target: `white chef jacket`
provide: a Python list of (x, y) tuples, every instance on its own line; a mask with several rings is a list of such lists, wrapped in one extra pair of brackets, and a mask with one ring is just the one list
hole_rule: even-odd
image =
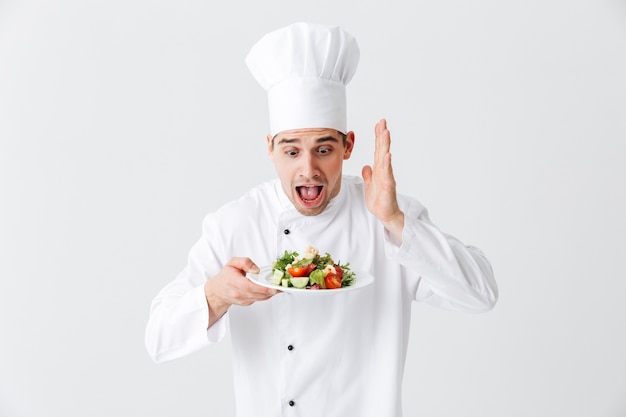
[[(187, 267), (153, 299), (146, 331), (146, 348), (156, 362), (168, 361), (191, 353), (223, 339), (228, 332), (231, 338), (237, 416), (385, 417), (402, 416), (401, 386), (409, 335), (412, 301), (423, 301), (443, 308), (471, 312), (488, 311), (497, 301), (497, 288), (489, 262), (478, 249), (466, 246), (453, 237), (443, 233), (430, 222), (425, 208), (414, 199), (398, 195), (399, 205), (405, 216), (402, 245), (397, 243), (365, 206), (363, 181), (358, 177), (344, 176), (340, 192), (318, 216), (304, 216), (296, 210), (283, 191), (278, 179), (264, 183), (205, 217), (201, 238), (190, 250)], [(232, 256), (249, 257), (259, 266), (269, 265), (286, 250), (302, 252), (309, 244), (332, 255), (335, 261), (347, 263), (356, 271), (366, 271), (375, 277), (374, 284), (357, 290), (319, 295), (280, 293), (270, 299), (247, 306), (234, 306), (207, 331), (208, 309), (203, 288), (205, 281), (218, 273)]]

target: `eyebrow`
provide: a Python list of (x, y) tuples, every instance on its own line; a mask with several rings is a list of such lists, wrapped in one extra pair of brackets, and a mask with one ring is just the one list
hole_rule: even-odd
[[(338, 143), (339, 141), (338, 139), (332, 136), (326, 136), (324, 137), (319, 138), (315, 141), (317, 144), (322, 143), (329, 142), (333, 142)], [(302, 140), (299, 138), (283, 138), (278, 141), (277, 145), (285, 144), (289, 144), (299, 142)]]

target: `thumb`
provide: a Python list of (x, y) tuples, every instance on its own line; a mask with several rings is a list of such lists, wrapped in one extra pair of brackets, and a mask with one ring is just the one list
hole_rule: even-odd
[(235, 268), (244, 272), (254, 273), (255, 274), (260, 272), (259, 268), (250, 258), (244, 257), (232, 257), (226, 265)]
[(362, 168), (362, 177), (365, 183), (367, 184), (370, 182), (372, 175), (372, 168), (368, 165), (367, 165)]

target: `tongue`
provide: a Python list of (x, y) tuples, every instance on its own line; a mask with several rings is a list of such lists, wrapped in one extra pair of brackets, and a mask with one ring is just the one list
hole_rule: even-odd
[(303, 199), (308, 200), (314, 200), (319, 194), (319, 188), (316, 186), (308, 187), (302, 186), (304, 187), (300, 187), (300, 194)]

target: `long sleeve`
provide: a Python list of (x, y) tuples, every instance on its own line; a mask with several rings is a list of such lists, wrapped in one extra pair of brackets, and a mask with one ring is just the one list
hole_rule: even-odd
[(402, 245), (398, 248), (390, 244), (386, 245), (387, 255), (405, 267), (409, 273), (415, 272), (419, 274), (420, 284), (417, 289), (415, 299), (443, 308), (467, 312), (482, 312), (490, 310), (496, 303), (498, 296), (498, 290), (491, 264), (478, 248), (465, 245), (457, 239), (440, 231), (429, 219), (427, 211), (417, 202), (410, 200), (406, 208)]
[(156, 362), (164, 362), (190, 354), (212, 343), (218, 342), (223, 338), (226, 331), (226, 322), (228, 313), (207, 330), (209, 315), (208, 305), (205, 297), (204, 286), (206, 279), (217, 271), (221, 264), (212, 253), (207, 242), (207, 235), (213, 233), (208, 231), (210, 216), (206, 217), (203, 226), (203, 236), (192, 248), (189, 254), (188, 264), (178, 276), (161, 290), (152, 301), (147, 325), (145, 333), (145, 344), (150, 357)]
[(249, 257), (260, 265), (266, 264), (276, 253), (272, 245), (268, 245), (277, 213), (288, 201), (287, 197), (277, 198), (277, 192), (281, 189), (278, 181), (271, 181), (260, 185), (239, 198), (227, 203), (214, 212), (208, 213), (203, 219), (201, 236), (191, 248), (188, 255), (187, 264), (180, 274), (160, 291), (152, 301), (149, 318), (145, 333), (145, 345), (150, 356), (157, 362), (172, 360), (192, 353), (206, 346), (223, 340), (230, 322), (230, 310), (220, 318), (207, 330), (209, 319), (209, 310), (204, 291), (204, 286), (206, 282), (220, 272), (229, 259), (235, 256)]

